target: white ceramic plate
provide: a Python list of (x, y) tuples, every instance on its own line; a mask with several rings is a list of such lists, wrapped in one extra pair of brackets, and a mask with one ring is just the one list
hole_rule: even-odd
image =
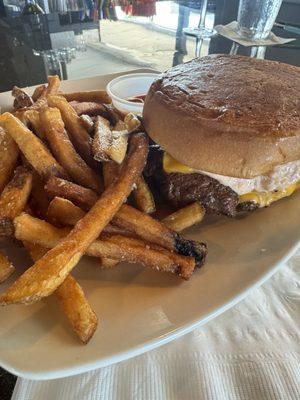
[[(197, 271), (189, 282), (184, 282), (174, 276), (160, 273), (134, 265), (122, 265), (111, 271), (100, 270), (96, 262), (84, 258), (75, 269), (74, 274), (83, 287), (99, 318), (99, 327), (90, 343), (86, 346), (79, 344), (71, 329), (60, 311), (54, 298), (49, 298), (32, 306), (9, 306), (0, 308), (0, 362), (1, 366), (18, 375), (32, 379), (49, 379), (63, 377), (80, 373), (129, 358), (161, 345), (180, 336), (221, 313), (245, 297), (250, 289), (261, 284), (275, 272), (285, 260), (293, 254), (299, 245), (300, 231), (300, 192), (291, 197), (280, 201), (267, 209), (259, 210), (242, 218), (230, 219), (216, 217), (208, 218), (200, 225), (187, 232), (185, 236), (207, 242), (209, 251), (207, 262), (201, 270)], [(64, 82), (65, 90), (73, 90), (103, 88), (115, 75)], [(4, 248), (20, 267), (28, 265), (29, 261), (25, 253), (14, 244)], [(4, 94), (0, 96), (0, 105), (11, 101), (11, 97)], [(2, 285), (3, 290), (14, 280), (15, 276), (9, 282)]]

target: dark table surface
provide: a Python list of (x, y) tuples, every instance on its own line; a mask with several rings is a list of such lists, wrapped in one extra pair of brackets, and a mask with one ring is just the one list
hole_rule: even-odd
[[(284, 62), (300, 66), (300, 35), (287, 32), (279, 28), (274, 28), (273, 32), (279, 36), (284, 37), (294, 37), (298, 40), (284, 45), (267, 47), (265, 54), (265, 58)], [(238, 4), (238, 0), (217, 0), (213, 1), (209, 1), (209, 12), (215, 13), (215, 25), (220, 24), (226, 24), (236, 19)], [(293, 25), (300, 25), (299, 14), (300, 16), (300, 1), (294, 0), (289, 1), (284, 1), (277, 19), (277, 21)], [(0, 400), (9, 400), (11, 396), (17, 378), (0, 368)], [(231, 53), (234, 42), (220, 36), (216, 36), (210, 40), (209, 53)], [(175, 49), (173, 63), (174, 65), (180, 63), (181, 58), (184, 54), (184, 46), (182, 27), (178, 27), (177, 38), (173, 38), (176, 42), (174, 47)], [(194, 10), (200, 7), (201, 0), (181, 0), (177, 2), (182, 6)], [(250, 55), (251, 49), (241, 46), (235, 49), (238, 54)], [(1, 66), (0, 62), (0, 72), (2, 76)]]

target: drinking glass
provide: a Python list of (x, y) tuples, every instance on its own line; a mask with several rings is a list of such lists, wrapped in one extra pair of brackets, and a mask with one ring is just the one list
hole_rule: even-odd
[(200, 18), (199, 22), (198, 27), (194, 28), (184, 28), (183, 30), (186, 35), (201, 38), (207, 38), (211, 37), (217, 33), (214, 29), (210, 29), (205, 27), (205, 21), (206, 17), (208, 0), (202, 0), (200, 12)]
[(237, 20), (238, 24), (237, 29), (237, 33), (241, 36), (250, 39), (264, 39), (268, 37), (270, 33), (275, 21), (282, 3), (282, 0), (240, 0), (238, 12), (238, 16)]

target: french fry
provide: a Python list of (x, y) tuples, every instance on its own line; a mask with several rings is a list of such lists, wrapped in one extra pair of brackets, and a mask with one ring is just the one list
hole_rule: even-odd
[(99, 259), (99, 266), (104, 269), (110, 269), (115, 267), (119, 264), (119, 260), (114, 259), (110, 258), (106, 258), (102, 257), (100, 258)]
[(104, 183), (104, 187), (106, 188), (110, 186), (114, 181), (117, 177), (119, 173), (120, 169), (120, 167), (117, 163), (113, 162), (107, 162), (102, 164), (102, 170)]
[(141, 123), (139, 119), (133, 113), (129, 113), (125, 116), (124, 121), (125, 125), (128, 132), (130, 133), (141, 127)]
[(7, 185), (4, 189), (0, 196), (0, 237), (7, 236), (12, 236), (14, 232), (13, 225), (13, 219), (23, 211), (25, 207), (29, 197), (31, 191), (32, 185), (32, 175), (30, 171), (22, 166), (16, 168), (14, 175), (12, 179)]
[(88, 132), (90, 135), (94, 130), (94, 123), (93, 119), (88, 115), (84, 114), (80, 116), (80, 119), (83, 126)]
[(74, 148), (65, 130), (65, 127), (59, 109), (46, 107), (40, 113), (40, 120), (46, 137), (51, 150), (57, 160), (67, 172), (75, 182), (98, 192), (101, 192), (101, 188), (100, 179), (97, 175), (85, 162), (78, 154)]
[(29, 110), (25, 111), (25, 117), (32, 128), (35, 134), (42, 140), (46, 139), (45, 138), (45, 136), (43, 130), (42, 124), (41, 124), (39, 112), (37, 110), (31, 109), (33, 110)]
[(56, 75), (52, 75), (54, 76), (48, 76), (48, 82), (47, 91), (47, 95), (52, 95), (57, 94), (58, 91), (60, 86), (60, 80), (58, 76)]
[(71, 101), (69, 103), (75, 111), (78, 116), (81, 117), (85, 114), (89, 116), (90, 117), (94, 117), (99, 115), (105, 117), (109, 116), (104, 106), (101, 104), (93, 102), (83, 102)]
[(109, 123), (104, 117), (98, 116), (95, 123), (95, 132), (92, 147), (94, 158), (98, 161), (108, 161), (112, 160), (119, 164), (121, 164), (124, 159), (126, 153), (128, 140), (127, 135), (128, 131), (118, 130), (110, 131)]
[(111, 103), (111, 100), (109, 96), (105, 90), (93, 90), (91, 91), (74, 92), (70, 93), (60, 93), (60, 95), (64, 97), (69, 102), (73, 101), (84, 102), (108, 103)]
[(47, 179), (52, 176), (56, 176), (67, 177), (67, 173), (65, 171), (57, 162), (45, 146), (23, 123), (10, 113), (6, 112), (0, 116), (0, 125), (12, 138), (17, 144), (19, 148), (33, 168), (40, 174), (42, 178)]
[(72, 226), (76, 224), (85, 214), (83, 210), (75, 205), (70, 201), (66, 199), (59, 197), (54, 197), (50, 203), (48, 208), (47, 215), (47, 220), (51, 223), (55, 225)]
[(0, 127), (0, 194), (7, 183), (10, 179), (15, 168), (16, 167), (19, 154), (18, 148), (15, 142), (10, 135), (6, 132)]
[(91, 148), (91, 139), (86, 129), (82, 125), (80, 118), (72, 107), (63, 96), (55, 96), (51, 95), (47, 97), (48, 103), (50, 107), (58, 108), (60, 111), (69, 136), (74, 146), (80, 155), (91, 168), (95, 165), (95, 161), (93, 160)]
[(205, 210), (200, 203), (195, 202), (175, 212), (163, 219), (163, 222), (166, 226), (174, 231), (179, 232), (196, 224), (201, 222), (205, 214)]
[(31, 267), (9, 288), (0, 297), (0, 304), (4, 305), (15, 303), (32, 303), (38, 301), (42, 298), (48, 296), (56, 290), (79, 261), (86, 250), (99, 235), (130, 194), (132, 187), (140, 175), (145, 165), (148, 151), (148, 141), (145, 133), (131, 135), (129, 152), (123, 164), (122, 169), (118, 178), (113, 185), (106, 189), (99, 199), (89, 212), (78, 222), (66, 238), (49, 251)]
[[(93, 335), (97, 327), (98, 319), (85, 296), (81, 287), (75, 279), (69, 274), (61, 285), (57, 289), (55, 292), (56, 297), (62, 310), (68, 319), (74, 331), (82, 343), (87, 344)], [(36, 261), (46, 254), (47, 249), (35, 244), (29, 242), (23, 241), (24, 246), (29, 253), (33, 261)]]
[(8, 259), (0, 250), (0, 283), (4, 282), (7, 279), (11, 276), (15, 269), (11, 262)]
[[(112, 220), (112, 224), (124, 230), (134, 236), (139, 237), (148, 242), (153, 243), (170, 250), (176, 251), (183, 255), (195, 257), (198, 266), (200, 267), (204, 262), (206, 254), (206, 247), (203, 243), (185, 239), (175, 232), (170, 229), (163, 223), (126, 204), (123, 204)], [(83, 209), (88, 210), (96, 202), (96, 196), (94, 192), (88, 189), (83, 188), (70, 182), (55, 178), (51, 178), (46, 185), (46, 190), (50, 197), (62, 197), (70, 200)]]
[(42, 85), (37, 86), (34, 91), (32, 95), (32, 100), (35, 102), (39, 99), (46, 90), (46, 85), (42, 84)]
[(134, 197), (136, 205), (139, 210), (148, 214), (154, 213), (156, 209), (154, 199), (149, 187), (142, 175), (138, 181), (136, 185), (136, 189), (133, 192)]
[(17, 109), (27, 107), (29, 107), (33, 105), (33, 101), (31, 97), (22, 89), (16, 86), (14, 86), (11, 93), (14, 98), (14, 108)]
[(89, 210), (96, 202), (98, 198), (97, 193), (90, 189), (85, 188), (76, 184), (70, 182), (59, 178), (53, 177), (48, 180), (45, 186), (45, 190), (47, 194), (50, 198), (59, 197), (65, 198), (71, 201), (76, 205), (84, 209), (85, 210)]
[(104, 117), (98, 116), (95, 123), (95, 132), (93, 141), (92, 146), (92, 150), (94, 157), (97, 161), (111, 161), (107, 153), (108, 150), (112, 144), (112, 133), (110, 129), (110, 123)]
[[(148, 244), (140, 240), (119, 235), (114, 235), (103, 233), (98, 240), (93, 241), (86, 250), (86, 254), (95, 257), (100, 257), (109, 258), (135, 263), (140, 263), (148, 267), (161, 271), (170, 272), (176, 274), (184, 279), (189, 279), (195, 268), (195, 260), (191, 257), (185, 257), (158, 247), (153, 248)], [(63, 243), (62, 239), (67, 235), (68, 230), (57, 228), (43, 221), (24, 213), (15, 219), (15, 234), (17, 239), (33, 242), (48, 248), (52, 248), (60, 243)]]

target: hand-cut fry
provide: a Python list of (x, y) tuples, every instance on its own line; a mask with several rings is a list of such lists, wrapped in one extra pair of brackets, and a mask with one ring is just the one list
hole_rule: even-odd
[(69, 136), (74, 146), (84, 160), (92, 167), (95, 165), (95, 161), (93, 159), (91, 149), (91, 139), (86, 129), (82, 125), (80, 118), (72, 107), (63, 96), (47, 96), (48, 104), (51, 107), (58, 108), (60, 111)]
[[(98, 319), (87, 300), (81, 287), (73, 277), (69, 274), (61, 285), (57, 289), (55, 292), (56, 297), (64, 313), (68, 319), (81, 342), (85, 344), (89, 342), (97, 327)], [(28, 251), (33, 261), (36, 261), (42, 257), (48, 250), (38, 245), (29, 242), (23, 241), (24, 246)]]
[(95, 332), (98, 324), (98, 319), (85, 296), (81, 287), (71, 274), (69, 274), (60, 286), (56, 289), (55, 294), (59, 302), (62, 309), (72, 325), (75, 332), (83, 344), (87, 344), (90, 340)]
[(85, 162), (78, 154), (74, 148), (65, 130), (65, 127), (60, 112), (57, 108), (52, 108), (46, 107), (40, 113), (40, 120), (46, 137), (51, 150), (58, 161), (76, 183), (87, 187), (99, 192), (101, 191), (100, 179), (97, 175)]
[(40, 120), (40, 116), (38, 111), (33, 109), (29, 110), (24, 111), (25, 117), (36, 135), (41, 139), (44, 140), (45, 137), (42, 125)]
[(129, 113), (125, 116), (124, 121), (125, 125), (128, 132), (130, 133), (141, 127), (141, 123), (139, 119), (133, 113)]
[[(98, 240), (93, 241), (86, 250), (86, 254), (91, 256), (109, 258), (136, 263), (141, 263), (144, 265), (160, 271), (164, 271), (174, 273), (180, 276), (184, 279), (189, 279), (195, 268), (195, 260), (191, 257), (185, 257), (158, 247), (151, 248), (151, 245), (140, 240), (119, 235), (114, 235), (103, 233)], [(44, 221), (35, 218), (24, 213), (15, 219), (15, 234), (17, 239), (24, 240), (39, 244), (44, 247), (52, 248), (59, 243), (63, 243), (62, 239), (66, 236), (68, 230), (56, 228)]]
[[(49, 222), (56, 226), (73, 226), (86, 214), (83, 210), (75, 205), (70, 201), (66, 199), (60, 197), (56, 197), (50, 202), (46, 218)], [(129, 236), (134, 236), (127, 231), (114, 225), (109, 224), (104, 228), (103, 232), (114, 234), (124, 235)]]
[(14, 86), (12, 90), (12, 95), (15, 99), (14, 102), (14, 108), (17, 109), (27, 107), (29, 107), (33, 105), (33, 101), (31, 97), (22, 89), (16, 86)]
[[(112, 220), (113, 224), (130, 233), (145, 240), (171, 250), (175, 250), (181, 254), (195, 257), (198, 266), (201, 266), (204, 262), (206, 254), (206, 247), (203, 243), (185, 239), (175, 232), (168, 228), (165, 224), (134, 208), (128, 205), (123, 204)], [(46, 192), (52, 197), (56, 196), (66, 198), (85, 210), (88, 210), (96, 202), (96, 196), (94, 192), (90, 190), (66, 181), (56, 178), (51, 178), (46, 185)]]
[(119, 120), (123, 120), (124, 119), (124, 115), (116, 109), (110, 104), (103, 104), (103, 106), (105, 109), (107, 114), (107, 118), (108, 118), (112, 126), (115, 126)]
[(98, 198), (97, 193), (90, 189), (88, 189), (68, 181), (59, 178), (53, 177), (48, 180), (45, 186), (45, 190), (50, 198), (57, 197), (55, 196), (65, 198), (71, 201), (76, 205), (84, 209), (85, 210), (89, 210), (96, 202)]
[(14, 271), (15, 269), (11, 262), (8, 259), (0, 250), (0, 283), (4, 282)]
[(16, 167), (19, 154), (18, 148), (15, 142), (10, 135), (6, 132), (0, 127), (0, 194), (11, 177), (15, 167)]
[(37, 101), (46, 90), (46, 85), (42, 84), (42, 85), (37, 86), (32, 95), (32, 99), (35, 103)]
[(60, 166), (45, 146), (24, 124), (11, 114), (6, 112), (0, 116), (0, 126), (12, 137), (27, 160), (40, 175), (45, 179), (47, 179), (52, 176), (56, 176), (67, 177), (65, 170)]
[(173, 213), (167, 217), (163, 219), (163, 223), (169, 228), (177, 232), (181, 232), (181, 231), (194, 225), (202, 221), (205, 214), (205, 210), (200, 203), (195, 202)]
[(110, 186), (114, 181), (117, 177), (119, 173), (120, 169), (120, 165), (114, 162), (107, 162), (102, 164), (102, 170), (104, 183), (104, 187), (106, 188)]
[(83, 210), (75, 205), (70, 201), (66, 199), (59, 197), (54, 197), (50, 203), (48, 208), (47, 215), (47, 220), (55, 225), (72, 226), (76, 224), (85, 214)]
[(92, 146), (92, 150), (94, 157), (97, 161), (111, 161), (107, 153), (108, 150), (112, 144), (112, 133), (110, 129), (110, 123), (104, 117), (98, 116), (95, 123), (95, 132)]
[(52, 76), (48, 76), (48, 82), (47, 91), (47, 95), (53, 95), (57, 93), (59, 89), (60, 85), (60, 80), (58, 76), (56, 75)]
[(7, 185), (4, 189), (0, 196), (0, 236), (9, 236), (13, 235), (13, 219), (23, 211), (29, 197), (31, 191), (32, 185), (32, 175), (30, 171), (24, 167), (20, 166), (16, 170), (12, 179)]
[(98, 103), (92, 102), (83, 102), (71, 101), (69, 103), (75, 111), (78, 116), (82, 117), (84, 114), (89, 116), (90, 117), (94, 117), (99, 115), (105, 117), (109, 116), (104, 105)]
[(94, 122), (92, 118), (88, 115), (86, 114), (84, 114), (80, 116), (80, 119), (83, 126), (88, 132), (90, 135), (94, 130)]
[(182, 255), (194, 257), (199, 268), (204, 263), (207, 251), (204, 243), (186, 239), (170, 229), (161, 222), (151, 217), (128, 205), (123, 204), (116, 215), (113, 217), (112, 223), (125, 230), (132, 233), (148, 242), (156, 244), (167, 249), (175, 251)]
[(150, 189), (143, 176), (141, 176), (138, 181), (136, 185), (136, 189), (133, 192), (134, 197), (136, 205), (139, 210), (144, 212), (148, 214), (155, 212), (155, 204), (153, 196)]
[(0, 296), (0, 302), (2, 305), (16, 303), (30, 303), (35, 302), (53, 293), (79, 261), (86, 250), (91, 244), (96, 239), (118, 210), (131, 192), (132, 187), (140, 175), (145, 165), (148, 151), (148, 141), (145, 133), (131, 135), (129, 152), (123, 164), (119, 177), (113, 185), (106, 189), (99, 199), (89, 212), (79, 221), (68, 235), (59, 244), (49, 251), (20, 277), (5, 293)]
[(85, 102), (107, 103), (111, 103), (111, 100), (109, 96), (105, 90), (94, 90), (90, 91), (75, 92), (69, 93), (60, 93), (61, 96), (65, 97), (68, 102), (72, 101)]
[(112, 131), (109, 126), (109, 122), (101, 116), (98, 116), (95, 123), (95, 132), (92, 147), (94, 158), (98, 161), (108, 161), (112, 160), (120, 164), (122, 163), (126, 154), (128, 138), (127, 137), (127, 131), (120, 131), (116, 130)]
[(40, 93), (38, 98), (31, 107), (25, 108), (24, 110), (32, 109), (34, 110), (38, 110), (42, 109), (42, 108), (47, 106), (47, 87), (44, 86)]

